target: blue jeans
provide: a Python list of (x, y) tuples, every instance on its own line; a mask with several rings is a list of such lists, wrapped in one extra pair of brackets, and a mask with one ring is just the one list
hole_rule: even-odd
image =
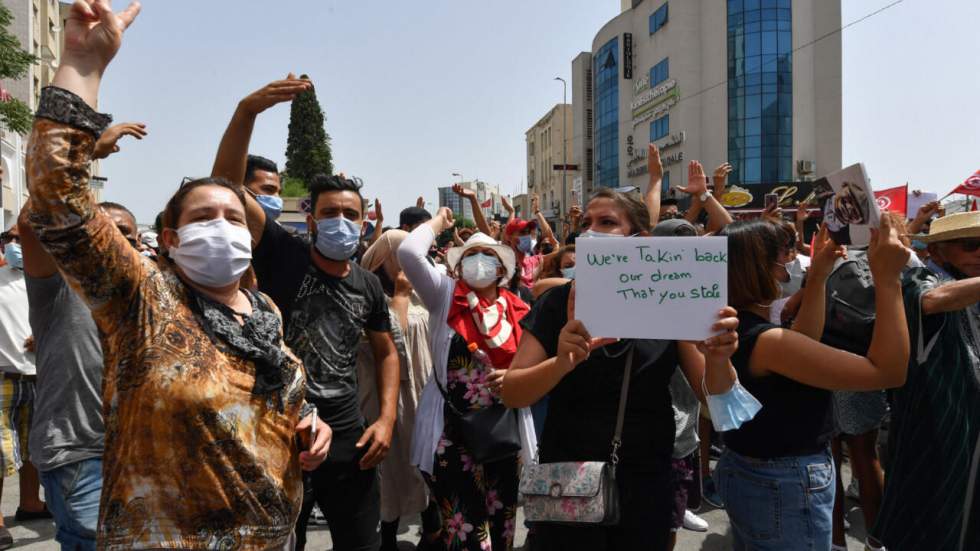
[(786, 457), (767, 460), (752, 459), (726, 449), (717, 465), (714, 475), (718, 491), (725, 503), (731, 523), (735, 550), (826, 551), (830, 549), (832, 533), (832, 515), (836, 489), (834, 465), (829, 450), (814, 455)]
[(63, 551), (96, 550), (96, 538), (102, 483), (102, 458), (94, 458), (69, 464), (40, 474), (40, 479), (45, 491), (46, 504), (54, 518), (57, 528), (56, 539), (61, 545)]

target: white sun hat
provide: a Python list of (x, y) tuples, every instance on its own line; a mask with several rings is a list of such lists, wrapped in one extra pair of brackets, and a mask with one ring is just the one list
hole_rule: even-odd
[(476, 248), (484, 248), (493, 250), (500, 259), (506, 270), (506, 274), (505, 278), (508, 282), (515, 274), (516, 257), (512, 247), (500, 243), (489, 236), (481, 232), (475, 233), (461, 246), (451, 248), (447, 251), (446, 258), (449, 269), (451, 272), (455, 271), (456, 267), (467, 251)]

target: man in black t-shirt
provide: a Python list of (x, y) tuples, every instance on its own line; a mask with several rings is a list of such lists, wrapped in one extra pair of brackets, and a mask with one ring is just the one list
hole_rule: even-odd
[[(288, 233), (267, 216), (257, 201), (246, 192), (249, 228), (253, 239), (253, 265), (260, 289), (273, 299), (283, 314), (285, 342), (304, 363), (307, 375), (307, 400), (318, 407), (320, 416), (334, 431), (328, 459), (308, 477), (303, 507), (296, 529), (298, 551), (305, 547), (307, 520), (315, 502), (327, 518), (336, 549), (374, 551), (380, 547), (380, 492), (376, 469), (390, 447), (398, 402), (399, 362), (392, 336), (387, 304), (379, 279), (350, 260), (359, 244), (364, 216), (360, 185), (342, 176), (319, 175), (309, 183), (312, 213), (306, 218), (314, 245)], [(242, 183), (249, 140), (256, 115), (284, 99), (283, 89), (302, 91), (304, 80), (289, 79), (271, 84), (241, 101), (223, 139), (212, 174)], [(357, 403), (356, 351), (363, 334), (368, 338), (377, 359), (380, 417), (367, 428)]]

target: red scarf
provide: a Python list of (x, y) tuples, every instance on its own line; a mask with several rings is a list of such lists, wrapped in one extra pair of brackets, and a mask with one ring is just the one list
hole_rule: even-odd
[(465, 340), (467, 344), (474, 343), (487, 354), (496, 369), (507, 369), (515, 355), (522, 331), (519, 322), (529, 313), (529, 306), (518, 297), (504, 288), (499, 288), (499, 295), (496, 301), (490, 302), (480, 297), (462, 281), (458, 281), (454, 291), (447, 322), (450, 327)]

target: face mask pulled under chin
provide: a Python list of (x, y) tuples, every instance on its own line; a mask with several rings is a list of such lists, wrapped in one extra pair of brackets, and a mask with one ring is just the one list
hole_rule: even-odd
[(169, 254), (176, 264), (191, 281), (205, 287), (218, 288), (230, 285), (238, 281), (248, 268), (252, 257), (251, 250), (251, 236), (246, 228), (233, 225), (223, 218), (219, 218), (210, 221), (187, 224), (176, 231), (180, 241), (178, 246), (170, 249)]
[(323, 219), (317, 222), (316, 249), (325, 257), (330, 260), (339, 261), (349, 260), (356, 252), (360, 242), (361, 230), (360, 225), (342, 216)]
[(483, 289), (491, 286), (499, 282), (498, 272), (500, 267), (500, 261), (494, 256), (481, 253), (469, 256), (462, 259), (462, 278), (472, 289)]

